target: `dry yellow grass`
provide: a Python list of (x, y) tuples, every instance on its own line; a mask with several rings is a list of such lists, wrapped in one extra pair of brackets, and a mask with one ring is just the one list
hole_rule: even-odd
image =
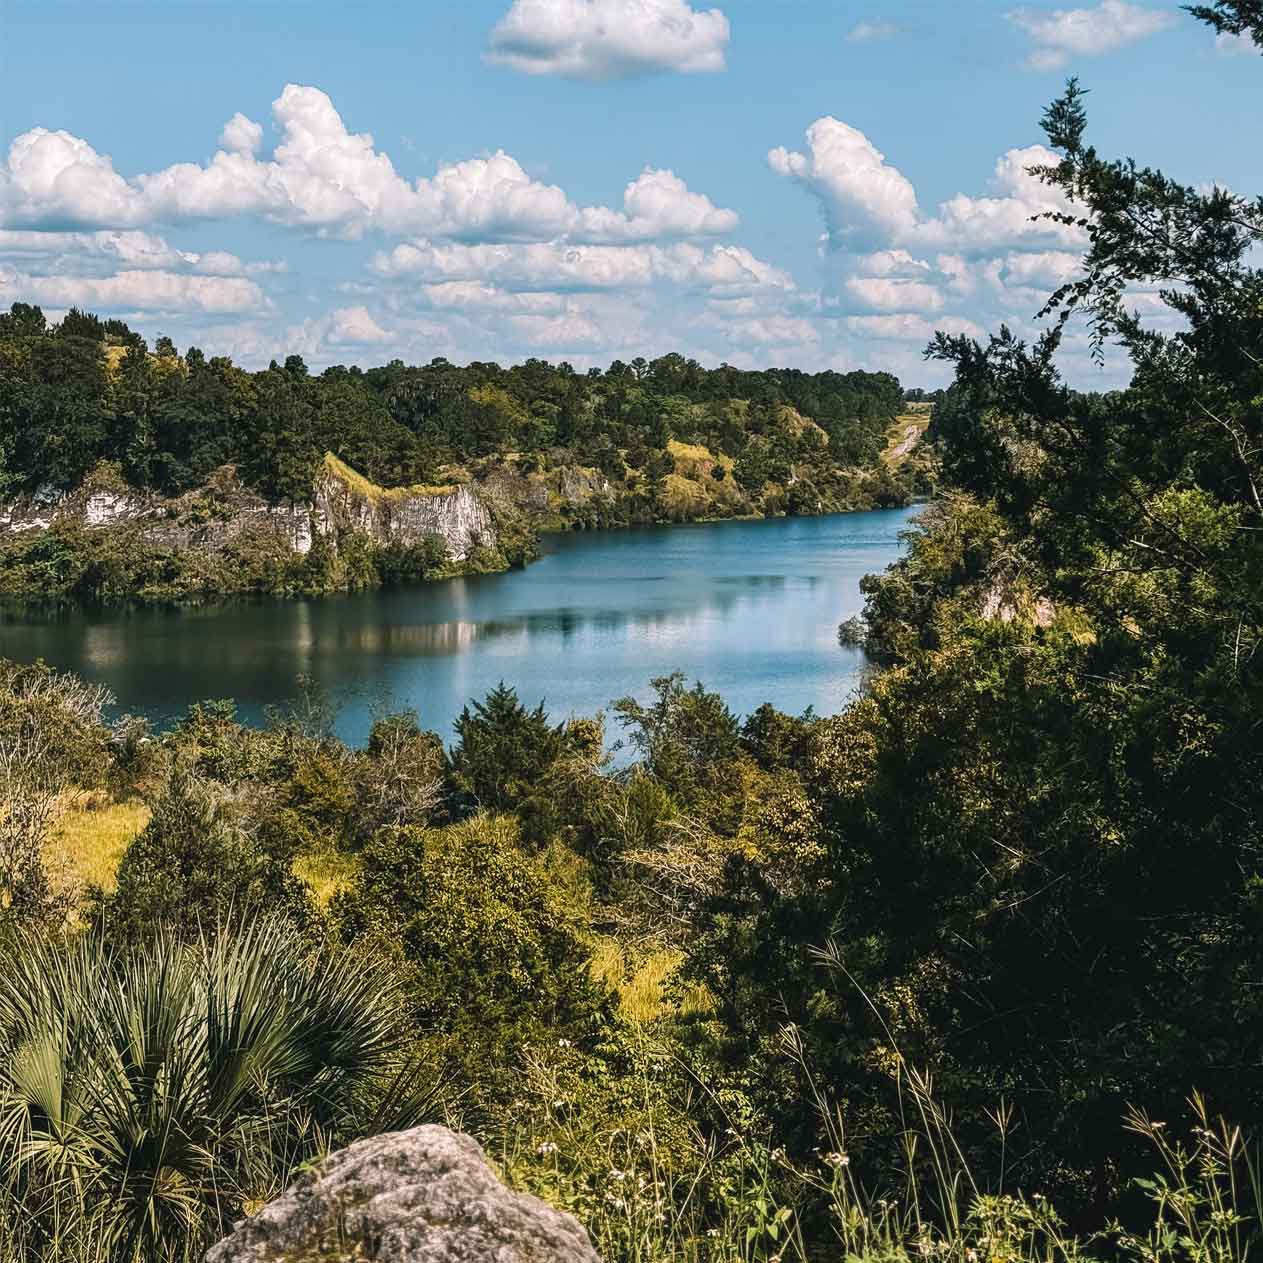
[(368, 479), (332, 453), (325, 453), (324, 468), (326, 473), (344, 483), (353, 494), (371, 502), (398, 500), (420, 495), (431, 496), (445, 496), (455, 494), (459, 489), (457, 485), (430, 486), (419, 484), (404, 487), (384, 488)]
[(295, 860), (293, 867), (294, 874), (310, 886), (317, 904), (322, 908), (327, 908), (336, 895), (349, 889), (353, 883), (358, 870), (358, 864), (353, 857), (331, 849), (322, 853), (304, 855)]
[(658, 497), (661, 511), (670, 518), (683, 519), (704, 514), (710, 506), (711, 501), (705, 488), (699, 483), (676, 474), (668, 474), (662, 481)]
[(66, 807), (58, 817), (47, 847), (54, 868), (66, 884), (79, 888), (97, 886), (108, 893), (115, 889), (119, 862), (128, 844), (148, 823), (151, 813), (147, 805), (139, 801), (100, 804), (94, 797)]
[(911, 410), (907, 411), (899, 416), (889, 430), (887, 446), (882, 459), (889, 468), (897, 468), (906, 460), (921, 439), (929, 425), (933, 408), (910, 405)]
[(711, 998), (703, 987), (689, 987), (678, 1002), (667, 997), (667, 988), (684, 960), (684, 953), (674, 948), (659, 948), (633, 958), (616, 939), (602, 939), (596, 945), (591, 955), (590, 968), (594, 976), (618, 994), (620, 1017), (634, 1025), (646, 1025), (666, 1016), (679, 1016), (708, 1011), (713, 1007)]

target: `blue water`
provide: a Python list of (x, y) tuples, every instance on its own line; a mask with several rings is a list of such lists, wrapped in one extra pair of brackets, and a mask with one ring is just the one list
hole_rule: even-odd
[(900, 554), (899, 537), (915, 510), (545, 536), (542, 558), (525, 570), (343, 597), (242, 603), (173, 611), (107, 612), (26, 619), (9, 614), (0, 625), (0, 657), (45, 661), (109, 686), (122, 708), (166, 723), (197, 699), (234, 698), (244, 719), (259, 723), (267, 708), (293, 699), (299, 675), (311, 676), (338, 706), (338, 735), (361, 745), (376, 712), (411, 706), (426, 725), (448, 738), (460, 709), (504, 679), (532, 706), (542, 700), (555, 718), (596, 712), (623, 695), (650, 696), (649, 679), (678, 670), (720, 692), (735, 711), (745, 715), (767, 700), (788, 712), (834, 713), (852, 695), (864, 663), (861, 654), (838, 646), (837, 625), (860, 609), (859, 578), (885, 567)]

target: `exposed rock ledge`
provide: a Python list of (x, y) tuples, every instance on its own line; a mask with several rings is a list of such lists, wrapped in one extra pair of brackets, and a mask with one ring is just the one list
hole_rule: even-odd
[(476, 1141), (439, 1126), (424, 1126), (357, 1142), (331, 1156), (206, 1254), (206, 1263), (342, 1263), (371, 1259), (381, 1263), (601, 1263), (585, 1231), (575, 1220), (532, 1197), (512, 1192), (493, 1175)]
[(467, 486), (380, 488), (331, 455), (327, 455), (318, 473), (310, 504), (272, 504), (242, 486), (231, 466), (217, 471), (208, 487), (170, 500), (131, 489), (106, 467), (98, 471), (76, 492), (60, 497), (44, 494), (0, 505), (0, 535), (47, 529), (61, 521), (101, 530), (130, 523), (148, 543), (171, 549), (217, 549), (249, 530), (262, 530), (298, 554), (306, 555), (316, 537), (327, 537), (335, 543), (340, 531), (361, 531), (379, 545), (414, 545), (427, 536), (442, 536), (449, 559), (462, 563), (478, 546), (496, 546), (496, 528), (483, 499)]

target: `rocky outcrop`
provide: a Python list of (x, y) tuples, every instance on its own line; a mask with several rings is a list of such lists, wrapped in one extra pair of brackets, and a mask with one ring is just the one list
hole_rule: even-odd
[(134, 491), (106, 467), (94, 473), (82, 487), (65, 497), (39, 495), (0, 505), (0, 535), (47, 529), (60, 521), (100, 530), (131, 524), (146, 544), (170, 550), (220, 550), (246, 533), (274, 537), (276, 546), (305, 556), (318, 536), (335, 543), (341, 531), (357, 531), (381, 547), (415, 545), (428, 536), (442, 537), (450, 560), (463, 563), (478, 546), (496, 546), (496, 529), (492, 516), (480, 497), (467, 486), (380, 488), (330, 455), (319, 469), (310, 504), (272, 504), (242, 485), (231, 466), (217, 471), (208, 487), (171, 499)]
[(343, 1263), (371, 1259), (381, 1263), (601, 1263), (584, 1230), (575, 1220), (532, 1197), (512, 1192), (495, 1177), (475, 1140), (439, 1126), (424, 1126), (357, 1142), (331, 1156), (207, 1253), (205, 1263)]
[(385, 489), (373, 485), (332, 456), (326, 458), (314, 484), (311, 517), (313, 531), (323, 535), (349, 529), (360, 531), (381, 544), (415, 544), (427, 536), (442, 536), (450, 559), (463, 562), (479, 545), (495, 543), (495, 524), (485, 504), (467, 485), (426, 488), (418, 487)]

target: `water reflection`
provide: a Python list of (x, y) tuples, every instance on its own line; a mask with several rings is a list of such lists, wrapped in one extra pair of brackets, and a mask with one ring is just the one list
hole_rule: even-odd
[(364, 739), (374, 705), (413, 705), (428, 724), (446, 732), (463, 704), (505, 678), (530, 702), (546, 699), (553, 714), (591, 713), (623, 693), (644, 696), (650, 677), (679, 669), (721, 690), (737, 710), (748, 711), (767, 699), (788, 710), (832, 710), (843, 703), (861, 665), (858, 656), (836, 646), (836, 623), (859, 608), (858, 579), (894, 560), (909, 510), (763, 523), (736, 523), (551, 537), (542, 560), (526, 571), (318, 601), (248, 602), (178, 611), (140, 611), (82, 615), (0, 613), (0, 654), (21, 659), (42, 658), (109, 685), (124, 706), (165, 722), (199, 697), (235, 697), (247, 719), (293, 695), (297, 675), (311, 675), (344, 705), (339, 730), (352, 742)]

